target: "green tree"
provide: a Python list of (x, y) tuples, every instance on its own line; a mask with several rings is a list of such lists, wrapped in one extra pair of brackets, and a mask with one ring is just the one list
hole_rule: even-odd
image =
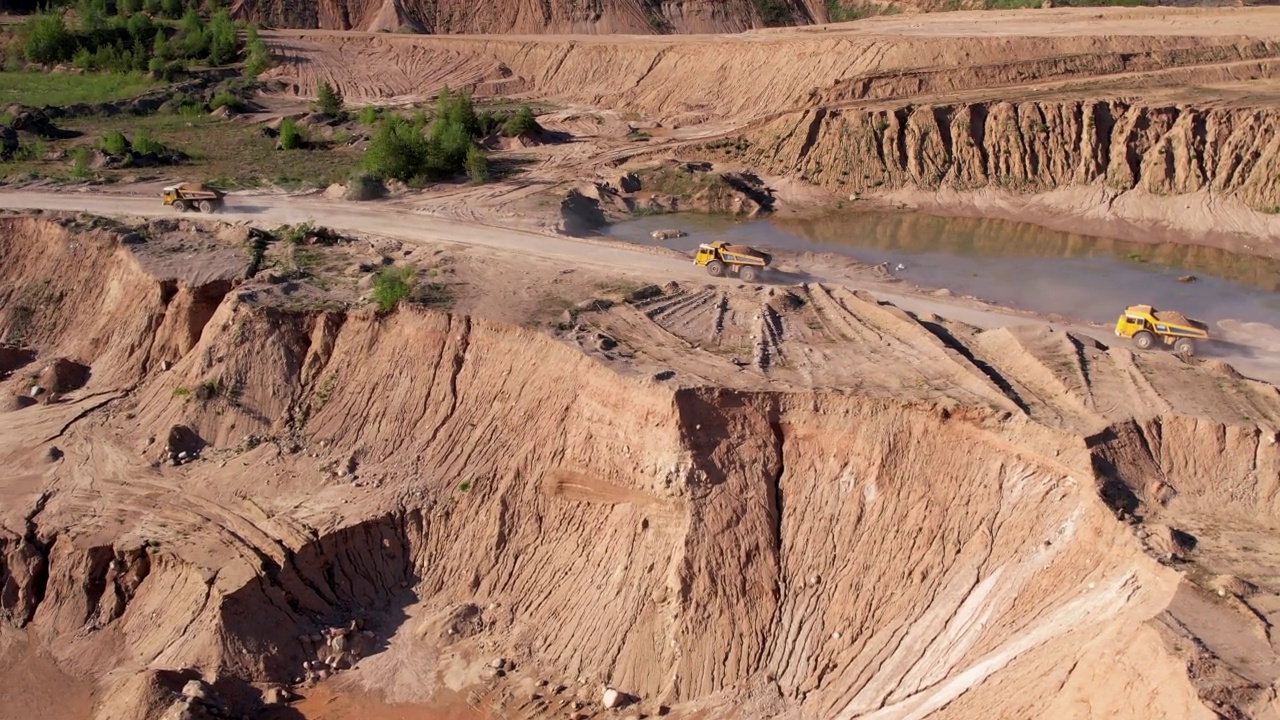
[(25, 22), (21, 31), (23, 38), (23, 53), (28, 61), (43, 64), (54, 64), (69, 59), (76, 51), (75, 39), (66, 26), (60, 15), (46, 14), (32, 17)]
[(153, 60), (159, 60), (161, 65), (173, 59), (173, 50), (163, 31), (156, 32), (151, 52)]
[(153, 37), (156, 33), (157, 29), (154, 23), (148, 15), (141, 13), (136, 13), (128, 18), (125, 24), (126, 29), (128, 33), (134, 40), (149, 44), (153, 41)]
[(143, 0), (142, 7), (144, 12), (150, 15), (159, 15), (162, 11), (162, 0)]
[(428, 144), (419, 127), (414, 126), (398, 115), (389, 115), (379, 125), (370, 140), (363, 158), (363, 164), (368, 172), (382, 179), (393, 179), (408, 182), (424, 174), (429, 154)]
[(224, 10), (219, 10), (213, 15), (208, 26), (208, 57), (211, 65), (224, 65), (233, 62), (238, 54), (238, 43), (237, 30), (228, 12)]
[(81, 31), (90, 34), (101, 32), (106, 26), (107, 7), (105, 0), (80, 0), (76, 6), (76, 13)]
[(116, 0), (117, 11), (120, 16), (131, 18), (134, 14), (138, 13), (144, 9), (144, 4), (143, 0)]
[(489, 173), (488, 160), (483, 150), (476, 145), (472, 144), (468, 149), (465, 158), (465, 165), (468, 177), (473, 184), (483, 184), (489, 180)]
[(249, 77), (255, 77), (270, 67), (271, 60), (269, 50), (261, 39), (255, 26), (250, 25), (246, 33), (247, 56), (245, 65), (244, 74)]
[(320, 112), (332, 116), (338, 116), (342, 111), (344, 104), (344, 99), (341, 91), (335, 88), (327, 81), (322, 81), (317, 88), (317, 107)]
[(541, 129), (534, 117), (530, 108), (526, 105), (522, 105), (517, 110), (505, 123), (503, 129), (503, 134), (509, 137), (517, 137), (529, 134)]

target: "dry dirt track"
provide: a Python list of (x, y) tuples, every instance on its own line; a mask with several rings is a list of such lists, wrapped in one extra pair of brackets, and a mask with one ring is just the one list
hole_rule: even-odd
[[(226, 209), (217, 216), (228, 221), (260, 222), (265, 225), (310, 222), (340, 230), (373, 234), (406, 241), (454, 243), (508, 253), (527, 253), (571, 266), (587, 266), (642, 276), (649, 281), (676, 280), (735, 283), (732, 279), (715, 280), (682, 259), (616, 244), (597, 243), (478, 224), (466, 224), (415, 213), (411, 209), (390, 205), (355, 205), (284, 196), (230, 196)], [(153, 198), (83, 193), (8, 192), (0, 194), (0, 208), (13, 210), (30, 209), (82, 212), (111, 216), (173, 216), (175, 212), (158, 204)], [(1045, 322), (1027, 316), (902, 293), (869, 283), (859, 287), (910, 312), (936, 314), (983, 328)], [(1265, 348), (1249, 345), (1247, 338), (1232, 338), (1232, 343), (1211, 348), (1210, 355), (1230, 363), (1247, 376), (1275, 384), (1280, 382), (1280, 360)], [(1094, 326), (1053, 324), (1108, 343), (1116, 340), (1109, 332)], [(810, 271), (807, 281), (848, 284), (845, 280)]]

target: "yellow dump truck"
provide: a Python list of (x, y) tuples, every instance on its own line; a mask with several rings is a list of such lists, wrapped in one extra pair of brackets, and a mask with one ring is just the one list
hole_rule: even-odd
[(175, 185), (164, 187), (162, 191), (162, 201), (165, 206), (171, 206), (180, 212), (184, 212), (188, 209), (197, 209), (202, 212), (209, 213), (222, 208), (224, 200), (224, 193), (220, 190), (197, 183), (183, 183)]
[(1125, 309), (1118, 319), (1115, 329), (1117, 337), (1129, 339), (1139, 348), (1145, 350), (1152, 348), (1159, 342), (1181, 355), (1190, 356), (1195, 353), (1196, 341), (1203, 341), (1209, 338), (1208, 327), (1205, 323), (1188, 318), (1177, 311), (1157, 310), (1149, 305), (1134, 305)]
[(726, 241), (717, 241), (700, 245), (694, 260), (695, 265), (705, 267), (710, 275), (720, 277), (731, 271), (744, 281), (751, 282), (757, 279), (762, 271), (771, 264), (773, 258), (769, 254), (751, 247), (731, 244)]

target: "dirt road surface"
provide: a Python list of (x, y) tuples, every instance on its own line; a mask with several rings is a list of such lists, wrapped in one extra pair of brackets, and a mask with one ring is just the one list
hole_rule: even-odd
[[(408, 207), (380, 203), (363, 206), (288, 196), (228, 196), (226, 208), (215, 217), (226, 221), (260, 223), (270, 226), (309, 222), (343, 231), (373, 234), (411, 242), (447, 242), (508, 253), (525, 253), (570, 266), (589, 266), (643, 277), (650, 281), (687, 280), (736, 285), (735, 278), (713, 279), (687, 261), (619, 243), (600, 243), (478, 224), (467, 224), (421, 214)], [(104, 215), (146, 217), (177, 216), (176, 212), (151, 198), (90, 193), (9, 192), (0, 195), (0, 208), (13, 210), (30, 209), (82, 212)], [(936, 314), (983, 328), (990, 328), (1024, 324), (1050, 324), (1033, 317), (984, 307), (965, 306), (959, 302), (896, 292), (871, 282), (853, 284), (844, 279), (808, 268), (806, 281), (840, 284), (867, 291), (910, 312)], [(1280, 360), (1265, 347), (1254, 345), (1247, 334), (1238, 332), (1205, 349), (1204, 354), (1231, 363), (1244, 375), (1272, 383), (1280, 383)], [(1054, 327), (1079, 332), (1106, 343), (1116, 340), (1108, 330), (1089, 325), (1053, 323)]]

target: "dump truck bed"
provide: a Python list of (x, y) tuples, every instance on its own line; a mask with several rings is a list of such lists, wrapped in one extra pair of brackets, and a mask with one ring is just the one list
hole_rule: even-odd
[(1181, 326), (1198, 330), (1207, 333), (1209, 328), (1205, 323), (1189, 318), (1177, 311), (1162, 310), (1152, 313), (1156, 320), (1171, 326)]

